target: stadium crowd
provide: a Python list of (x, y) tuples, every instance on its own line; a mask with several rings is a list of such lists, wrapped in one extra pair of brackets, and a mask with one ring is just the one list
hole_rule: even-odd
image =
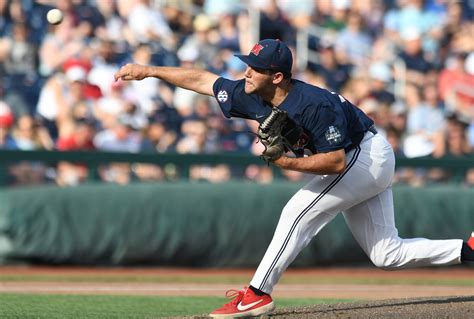
[[(122, 65), (129, 62), (145, 64), (204, 68), (228, 78), (237, 79), (244, 77), (245, 65), (232, 54), (250, 51), (255, 30), (260, 38), (277, 38), (287, 42), (297, 55), (297, 49), (317, 52), (317, 59), (311, 59), (304, 68), (295, 63), (292, 77), (339, 92), (373, 118), (380, 133), (386, 135), (398, 157), (441, 156), (461, 156), (474, 154), (474, 26), (472, 1), (430, 0), (225, 0), (0, 0), (0, 149), (37, 150), (94, 150), (128, 152), (175, 152), (185, 154), (231, 152), (260, 154), (262, 147), (249, 132), (256, 130), (256, 124), (241, 120), (227, 121), (213, 99), (171, 86), (152, 78), (137, 82), (114, 82), (113, 74)], [(87, 179), (88, 169), (83, 165), (61, 162), (54, 169), (38, 163), (27, 162), (11, 166), (9, 171), (14, 185), (52, 181), (62, 186), (79, 184)], [(176, 168), (144, 164), (112, 164), (99, 169), (101, 180), (125, 184), (135, 179), (151, 181), (176, 179)], [(238, 174), (245, 179), (264, 183), (272, 181), (273, 171), (262, 162), (262, 166), (252, 165), (238, 173), (225, 163), (215, 166), (196, 166), (191, 169), (190, 179), (222, 183)], [(395, 181), (417, 185), (450, 180), (450, 172), (442, 169), (399, 169)], [(48, 25), (45, 13), (54, 6), (63, 11), (65, 19), (58, 25)], [(297, 35), (314, 26), (320, 31), (310, 35), (307, 48), (297, 47)], [(282, 172), (288, 180), (300, 181), (308, 176), (295, 172)], [(461, 178), (463, 184), (474, 186), (474, 168)], [(255, 27), (249, 15), (259, 11), (259, 26)]]

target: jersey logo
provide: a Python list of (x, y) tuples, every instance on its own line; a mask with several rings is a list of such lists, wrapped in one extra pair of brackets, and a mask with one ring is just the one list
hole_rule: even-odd
[(264, 48), (261, 44), (257, 43), (258, 44), (255, 44), (251, 51), (251, 53), (252, 53), (257, 56), (259, 55), (260, 51)]
[(342, 140), (342, 136), (340, 132), (336, 127), (332, 126), (331, 125), (325, 133), (325, 138), (328, 143), (331, 144), (331, 145), (340, 143)]
[(218, 101), (222, 103), (226, 102), (228, 98), (228, 93), (224, 90), (222, 90), (218, 92), (217, 97)]
[(303, 132), (299, 137), (297, 141), (293, 147), (293, 148), (298, 149), (304, 149), (304, 148), (308, 143), (310, 138), (309, 137), (306, 133)]

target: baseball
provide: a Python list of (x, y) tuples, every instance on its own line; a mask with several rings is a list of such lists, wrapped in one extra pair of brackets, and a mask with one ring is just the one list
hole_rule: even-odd
[(61, 10), (57, 9), (52, 9), (48, 11), (47, 16), (47, 20), (50, 24), (55, 25), (59, 24), (62, 22), (63, 18), (63, 14)]

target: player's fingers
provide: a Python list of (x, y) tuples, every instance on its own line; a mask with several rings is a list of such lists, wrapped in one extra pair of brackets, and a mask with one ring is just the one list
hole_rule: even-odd
[(118, 79), (125, 80), (132, 80), (131, 72), (129, 63), (126, 65), (121, 67), (114, 75), (115, 81), (120, 80)]
[(124, 77), (121, 71), (123, 70), (121, 69), (115, 73), (114, 76), (115, 81), (119, 81), (117, 80), (122, 79), (123, 81)]

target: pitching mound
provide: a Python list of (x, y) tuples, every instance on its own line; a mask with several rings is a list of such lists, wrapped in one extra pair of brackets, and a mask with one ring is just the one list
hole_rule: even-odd
[(273, 318), (349, 318), (354, 319), (359, 318), (363, 319), (372, 318), (409, 318), (413, 319), (424, 318), (445, 318), (462, 319), (474, 318), (474, 296), (469, 296), (465, 297), (441, 297), (385, 300), (360, 303), (342, 303), (326, 305), (322, 305), (300, 308), (293, 308), (281, 309), (266, 317)]

